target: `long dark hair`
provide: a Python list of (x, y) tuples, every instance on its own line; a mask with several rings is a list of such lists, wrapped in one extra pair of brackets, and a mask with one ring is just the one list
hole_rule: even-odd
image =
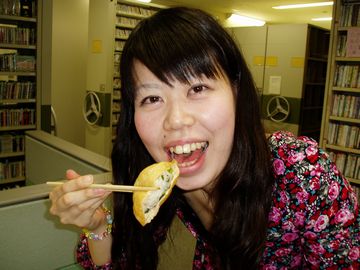
[[(184, 82), (191, 76), (203, 75), (213, 78), (221, 74), (228, 78), (232, 86), (236, 100), (235, 132), (232, 152), (223, 171), (219, 177), (210, 196), (215, 202), (214, 222), (211, 229), (212, 240), (219, 255), (224, 269), (254, 269), (259, 261), (266, 237), (267, 219), (271, 201), (270, 197), (273, 181), (269, 152), (261, 120), (256, 89), (252, 77), (236, 44), (228, 33), (216, 21), (213, 17), (200, 10), (180, 7), (162, 10), (142, 22), (134, 29), (126, 43), (122, 54), (120, 67), (122, 103), (121, 115), (112, 154), (112, 165), (115, 184), (132, 184), (141, 170), (154, 162), (137, 134), (134, 122), (134, 100), (135, 96), (133, 76), (133, 63), (136, 58), (161, 80), (167, 83), (174, 79)], [(170, 225), (176, 209), (184, 200), (180, 190), (175, 189), (170, 197), (163, 206), (153, 222), (143, 227), (135, 220), (132, 211), (132, 197), (126, 194), (114, 193), (114, 221), (112, 257), (115, 268), (135, 269), (137, 267), (144, 269), (156, 269), (157, 261), (157, 247), (164, 238), (159, 236), (159, 231), (165, 231)]]

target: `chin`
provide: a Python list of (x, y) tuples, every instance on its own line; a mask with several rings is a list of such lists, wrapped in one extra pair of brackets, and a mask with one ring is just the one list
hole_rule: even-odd
[(189, 179), (178, 179), (176, 186), (180, 189), (184, 191), (192, 191), (196, 190), (203, 189), (208, 186), (204, 183), (193, 183), (195, 182)]

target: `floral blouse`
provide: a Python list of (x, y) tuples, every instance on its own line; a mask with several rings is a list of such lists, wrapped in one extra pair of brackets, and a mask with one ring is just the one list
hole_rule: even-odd
[[(315, 141), (306, 137), (294, 137), (290, 132), (275, 132), (269, 139), (269, 146), (272, 154), (274, 175), (276, 179), (273, 189), (273, 203), (269, 214), (268, 231), (265, 247), (259, 268), (265, 270), (290, 269), (360, 269), (360, 220), (359, 209), (356, 196), (350, 185), (342, 176), (328, 156), (323, 150), (319, 149)], [(193, 270), (208, 269), (220, 269), (217, 265), (218, 260), (212, 256), (212, 247), (208, 239), (206, 231), (197, 217), (190, 207), (177, 210), (177, 215), (196, 239), (196, 245), (193, 263)], [(86, 238), (82, 236), (77, 251), (78, 262), (86, 269), (111, 269), (111, 263), (101, 266), (95, 266), (92, 261), (88, 250)]]

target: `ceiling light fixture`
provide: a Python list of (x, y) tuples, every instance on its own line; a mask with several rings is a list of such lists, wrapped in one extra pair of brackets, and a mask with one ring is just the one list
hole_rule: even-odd
[(149, 3), (152, 1), (150, 0), (137, 0), (138, 2)]
[(252, 26), (263, 26), (265, 23), (265, 21), (252, 18), (245, 16), (232, 13), (228, 19), (227, 19), (230, 24), (235, 27), (235, 26), (239, 27)]
[(325, 6), (329, 6), (333, 5), (333, 1), (330, 1), (326, 2), (321, 2), (311, 3), (301, 4), (283, 5), (271, 7), (274, 9), (292, 9), (299, 8), (316, 7)]
[(322, 17), (320, 18), (313, 18), (310, 20), (315, 21), (331, 21), (332, 19), (332, 17)]

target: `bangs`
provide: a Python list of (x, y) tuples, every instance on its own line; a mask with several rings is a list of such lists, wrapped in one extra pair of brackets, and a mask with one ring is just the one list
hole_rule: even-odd
[[(203, 34), (202, 30), (194, 27), (191, 21), (183, 18), (178, 18), (167, 16), (153, 18), (150, 20), (143, 20), (140, 24), (134, 31), (134, 35), (128, 39), (127, 43), (124, 49), (128, 50), (126, 54), (129, 57), (127, 69), (133, 65), (133, 60), (136, 59), (143, 63), (150, 71), (162, 81), (170, 85), (172, 80), (177, 80), (184, 83), (189, 82), (190, 78), (205, 76), (209, 78), (213, 78), (222, 76), (224, 72), (221, 64), (220, 47), (214, 39), (209, 39), (208, 35)], [(180, 23), (165, 23), (168, 19), (174, 20), (178, 19)], [(157, 23), (160, 19), (163, 23)]]
[(177, 53), (178, 60), (172, 61), (168, 61), (173, 58), (170, 56), (164, 59), (160, 57), (156, 59), (157, 58), (138, 59), (142, 62), (148, 67), (150, 71), (154, 74), (162, 81), (170, 85), (171, 85), (171, 81), (177, 80), (183, 83), (189, 83), (193, 78), (197, 78), (203, 76), (209, 78), (213, 78), (220, 77), (222, 74), (221, 70), (216, 63), (214, 59), (209, 56), (209, 54), (205, 55), (200, 55), (195, 53), (192, 55), (186, 54), (182, 55)]

